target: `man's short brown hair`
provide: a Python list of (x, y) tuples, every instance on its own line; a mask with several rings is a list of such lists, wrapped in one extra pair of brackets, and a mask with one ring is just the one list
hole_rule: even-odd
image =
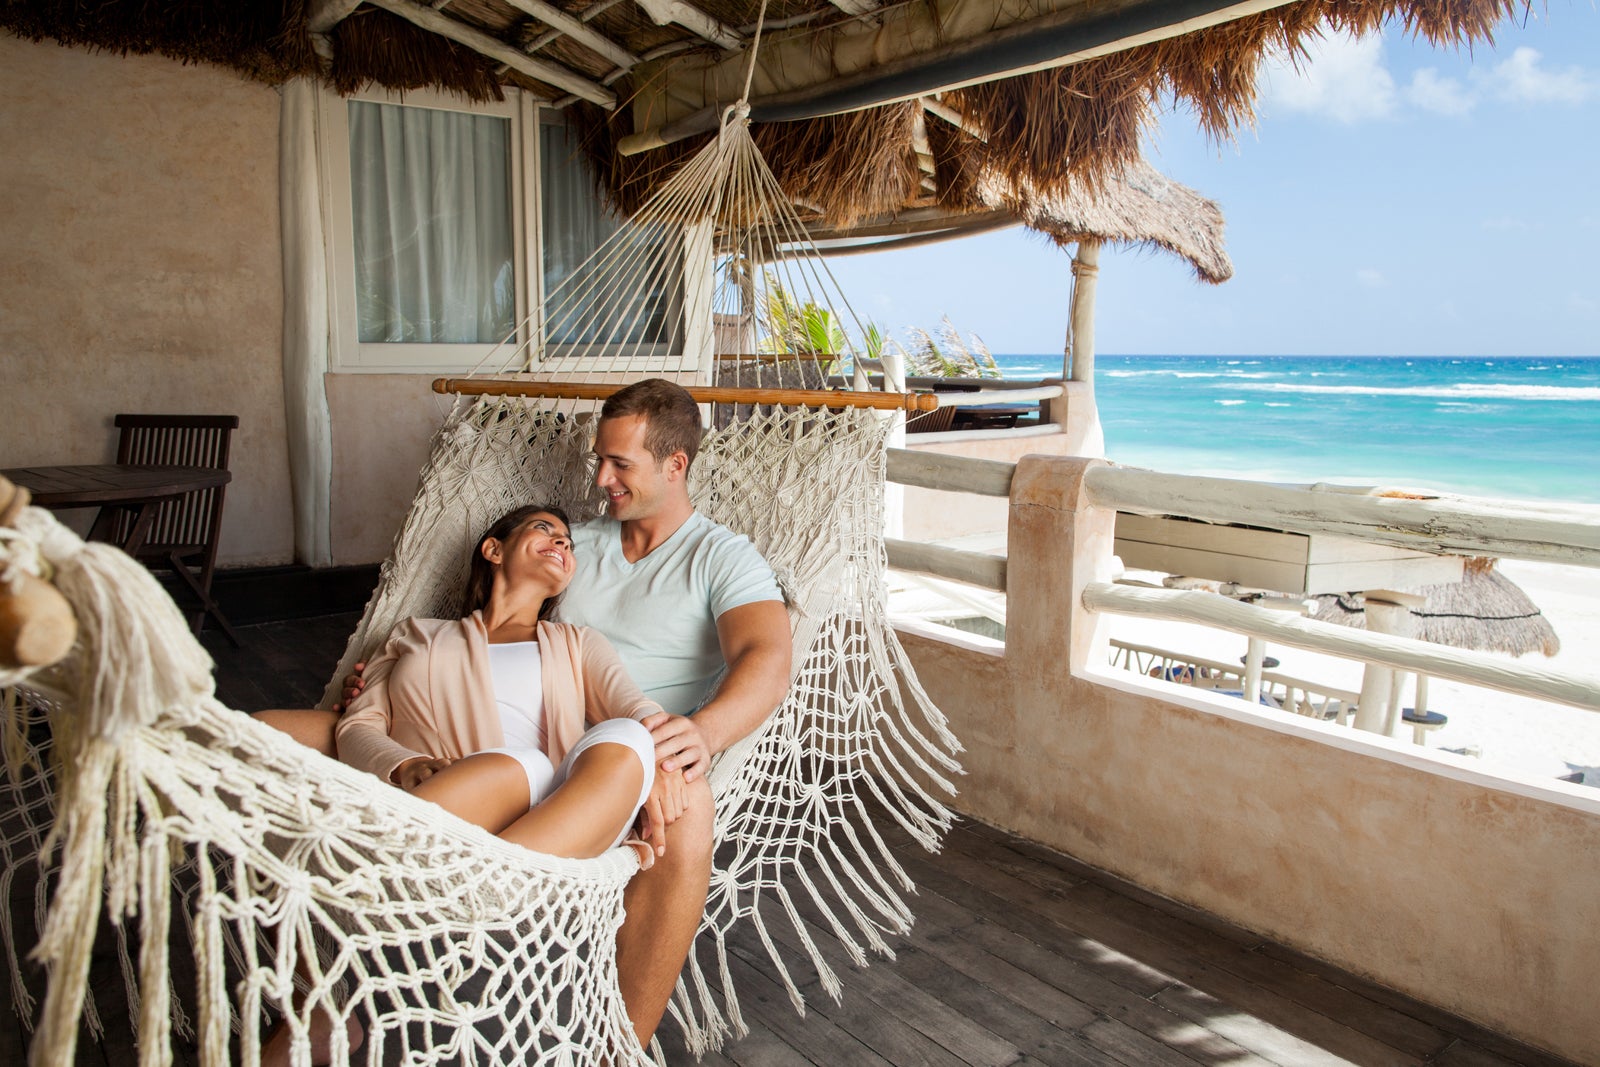
[(646, 423), (645, 446), (658, 463), (682, 450), (687, 458), (686, 469), (695, 459), (703, 433), (699, 407), (687, 391), (680, 386), (665, 379), (653, 378), (633, 383), (614, 394), (604, 402), (600, 414), (602, 420), (627, 416), (641, 416)]

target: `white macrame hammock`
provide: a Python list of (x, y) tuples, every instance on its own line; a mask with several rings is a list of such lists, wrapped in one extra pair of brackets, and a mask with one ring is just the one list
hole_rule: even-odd
[[(81, 618), (80, 640), (64, 663), (0, 677), (25, 695), (10, 715), (12, 773), (1, 836), (6, 882), (37, 852), (37, 948), (50, 980), (31, 1049), (35, 1064), (70, 1061), (81, 1017), (97, 1029), (84, 981), (102, 904), (116, 924), (143, 1065), (168, 1064), (172, 1029), (193, 1036), (205, 1063), (227, 1063), (231, 1046), (250, 1064), (271, 1015), (286, 1016), (302, 1057), (313, 1011), (361, 1021), (366, 1042), (352, 1054), (336, 1028), (333, 1062), (642, 1064), (617, 990), (614, 937), (636, 856), (623, 848), (591, 861), (560, 860), (507, 844), (431, 806), (304, 748), (213, 699), (209, 661), (166, 596), (142, 568), (104, 545), (86, 545), (35, 508), (0, 543), (0, 566), (51, 574)], [(738, 924), (751, 923), (797, 1010), (801, 994), (766, 925), (778, 904), (830, 996), (841, 989), (800, 914), (811, 911), (859, 964), (912, 921), (901, 895), (912, 885), (872, 823), (883, 812), (933, 850), (952, 816), (928, 789), (951, 794), (957, 743), (916, 679), (886, 617), (883, 533), (885, 447), (894, 419), (861, 406), (832, 410), (761, 405), (719, 406), (690, 481), (696, 509), (750, 537), (776, 570), (791, 608), (794, 676), (790, 696), (764, 726), (719, 757), (712, 770), (718, 849), (703, 924), (670, 1010), (697, 1054), (744, 1030), (727, 947)], [(551, 380), (618, 384), (652, 374), (700, 384), (819, 388), (849, 361), (848, 312), (751, 140), (743, 113), (733, 112), (718, 136), (551, 295), (506, 354), (493, 382), (549, 393)], [(455, 617), (469, 551), (482, 529), (514, 505), (556, 502), (578, 518), (599, 512), (589, 459), (595, 389), (550, 404), (502, 394), (459, 399), (438, 433), (417, 496), (323, 703), (336, 699), (340, 678), (406, 616)], [(193, 997), (174, 994), (168, 948), (174, 897), (194, 955)], [(28, 944), (7, 913), (6, 934), (19, 1015), (35, 1015), (19, 954)], [(798, 352), (799, 321), (833, 323), (824, 343)], [(48, 732), (27, 716), (29, 707), (48, 712)]]

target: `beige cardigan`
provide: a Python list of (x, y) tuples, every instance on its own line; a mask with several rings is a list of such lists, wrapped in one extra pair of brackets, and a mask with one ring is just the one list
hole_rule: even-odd
[[(498, 710), (493, 694), (485, 626), (479, 612), (461, 620), (408, 619), (393, 628), (383, 651), (364, 670), (365, 686), (340, 719), (334, 732), (340, 760), (388, 780), (400, 763), (420, 756), (457, 758), (505, 745)], [(662, 709), (631, 681), (610, 643), (595, 629), (542, 621), (537, 626), (548, 756), (557, 766), (590, 723), (621, 717), (641, 719)]]

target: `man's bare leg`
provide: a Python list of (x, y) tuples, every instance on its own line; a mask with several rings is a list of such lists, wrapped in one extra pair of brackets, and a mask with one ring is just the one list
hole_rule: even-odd
[(340, 716), (338, 712), (309, 709), (305, 710), (266, 710), (253, 713), (252, 717), (287, 734), (300, 743), (330, 757), (336, 757), (334, 730)]
[(703, 776), (688, 784), (685, 814), (667, 830), (667, 849), (650, 870), (640, 872), (631, 880), (625, 892), (626, 917), (617, 937), (619, 982), (623, 998), (641, 1044), (647, 1047), (662, 1018), (702, 918), (710, 879), (712, 854), (713, 798)]

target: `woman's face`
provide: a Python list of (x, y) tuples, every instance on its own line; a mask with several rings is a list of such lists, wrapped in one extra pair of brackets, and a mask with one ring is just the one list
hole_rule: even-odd
[(531, 582), (545, 587), (547, 596), (557, 596), (567, 587), (576, 568), (568, 527), (558, 518), (546, 512), (537, 512), (528, 516), (503, 540), (488, 539), (484, 545), (484, 556), (495, 566), (495, 584)]

